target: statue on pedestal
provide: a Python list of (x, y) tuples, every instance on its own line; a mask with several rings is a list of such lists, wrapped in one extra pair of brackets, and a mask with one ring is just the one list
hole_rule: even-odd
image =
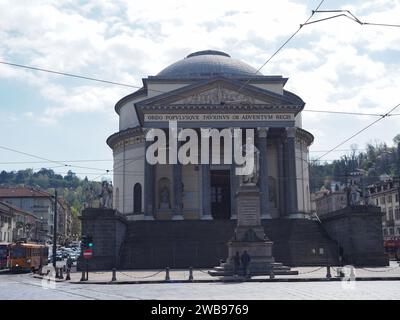
[(87, 185), (84, 190), (84, 194), (85, 198), (84, 208), (92, 208), (93, 206), (93, 201), (95, 200), (96, 196), (95, 190), (94, 190), (93, 186), (89, 185)]
[(102, 184), (102, 191), (100, 195), (100, 207), (103, 208), (112, 208), (112, 196), (113, 188), (111, 182), (109, 184), (107, 181), (103, 181)]
[[(260, 166), (260, 162), (259, 159), (260, 155), (259, 151), (255, 146), (254, 149), (253, 157), (249, 158), (254, 161), (253, 171), (249, 174), (240, 176), (240, 185), (256, 185), (258, 181), (259, 177)], [(242, 150), (246, 150), (246, 145), (243, 145)]]

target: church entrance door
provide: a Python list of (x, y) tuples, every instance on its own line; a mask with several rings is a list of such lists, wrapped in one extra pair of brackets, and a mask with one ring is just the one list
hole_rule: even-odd
[(231, 202), (230, 189), (230, 170), (211, 170), (211, 211), (213, 219), (220, 220), (229, 220), (231, 208), (230, 207)]

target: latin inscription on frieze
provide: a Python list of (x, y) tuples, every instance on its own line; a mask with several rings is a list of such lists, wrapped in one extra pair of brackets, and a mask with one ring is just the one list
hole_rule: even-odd
[(275, 113), (237, 114), (231, 114), (233, 113), (225, 114), (224, 113), (218, 114), (215, 113), (211, 114), (144, 114), (144, 122), (155, 122), (178, 121), (183, 121), (187, 122), (198, 121), (290, 121), (294, 120), (294, 115), (286, 113)]

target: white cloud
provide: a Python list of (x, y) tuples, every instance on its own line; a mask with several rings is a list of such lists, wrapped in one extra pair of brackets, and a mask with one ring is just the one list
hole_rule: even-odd
[[(74, 0), (62, 1), (51, 0), (47, 1), (1, 1), (0, 6), (0, 59), (8, 60), (71, 73), (76, 73), (141, 86), (141, 78), (157, 73), (168, 65), (194, 51), (210, 48), (226, 51), (233, 57), (246, 61), (257, 68), (287, 39), (310, 14), (312, 3), (307, 7), (304, 3), (286, 0), (282, 1), (180, 1), (176, 0), (156, 1), (118, 1), (84, 2)], [(383, 55), (388, 51), (400, 51), (400, 35), (398, 28), (386, 28), (360, 25), (346, 18), (338, 18), (303, 27), (294, 38), (262, 71), (266, 74), (282, 74), (291, 78), (286, 87), (302, 97), (310, 109), (329, 109), (337, 111), (382, 112), (398, 101), (400, 61)], [(98, 112), (113, 113), (113, 106), (120, 98), (133, 90), (70, 79), (0, 65), (0, 78), (10, 81), (16, 80), (36, 89), (44, 102), (41, 110), (30, 110), (41, 122), (51, 124), (68, 115)], [(341, 8), (347, 8), (365, 22), (400, 23), (400, 2), (393, 0), (376, 0), (372, 1), (341, 1)], [(306, 112), (304, 118), (309, 130), (321, 137), (330, 136), (325, 127), (333, 116)], [(343, 136), (351, 134), (351, 128), (342, 127)], [(335, 8), (335, 3), (323, 5), (322, 9)], [(326, 18), (329, 14), (317, 14), (313, 19)], [(368, 121), (362, 118), (360, 126)]]

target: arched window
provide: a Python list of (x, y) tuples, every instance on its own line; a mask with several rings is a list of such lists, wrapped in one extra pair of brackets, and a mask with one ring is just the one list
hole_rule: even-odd
[(142, 188), (140, 183), (136, 183), (134, 186), (133, 192), (134, 206), (134, 213), (141, 213), (142, 209)]

